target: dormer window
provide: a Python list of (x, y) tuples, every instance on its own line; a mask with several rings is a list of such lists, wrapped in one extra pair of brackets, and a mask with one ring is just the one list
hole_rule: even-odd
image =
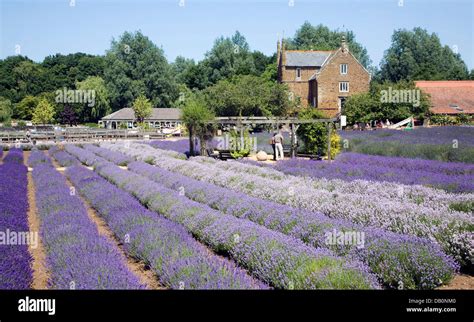
[(301, 80), (301, 68), (297, 68), (296, 71), (296, 78), (297, 80)]
[(342, 75), (346, 75), (348, 71), (348, 65), (346, 64), (340, 64), (340, 74)]

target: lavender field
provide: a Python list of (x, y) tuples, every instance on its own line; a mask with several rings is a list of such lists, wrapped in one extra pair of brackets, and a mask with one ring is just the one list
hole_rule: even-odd
[(380, 129), (372, 131), (338, 131), (343, 141), (343, 147), (345, 151), (376, 155), (436, 160), (450, 162), (457, 162), (474, 163), (474, 126), (445, 126), (443, 127), (420, 128), (410, 131)]
[[(38, 245), (0, 245), (3, 261), (0, 267), (1, 289), (45, 288), (50, 289), (434, 289), (448, 284), (460, 273), (472, 274), (474, 264), (473, 165), (466, 163), (379, 156), (348, 152), (342, 154), (334, 161), (287, 160), (272, 164), (243, 161), (220, 161), (205, 157), (185, 158), (187, 140), (147, 142), (123, 142), (56, 146), (47, 151), (34, 150), (27, 153), (13, 149), (6, 154), (0, 166), (1, 179), (2, 231), (29, 231), (38, 234)], [(7, 183), (15, 188), (5, 189)]]

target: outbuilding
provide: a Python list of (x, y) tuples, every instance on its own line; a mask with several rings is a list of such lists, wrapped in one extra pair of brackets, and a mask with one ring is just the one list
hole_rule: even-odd
[[(148, 124), (151, 129), (156, 129), (166, 131), (180, 130), (182, 124), (181, 117), (181, 110), (177, 108), (153, 108), (150, 116), (143, 121)], [(99, 126), (109, 129), (118, 129), (123, 128), (132, 129), (137, 127), (137, 123), (134, 112), (132, 108), (123, 108), (102, 118), (99, 122)]]

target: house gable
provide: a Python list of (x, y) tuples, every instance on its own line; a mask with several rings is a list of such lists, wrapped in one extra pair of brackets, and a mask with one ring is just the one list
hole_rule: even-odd
[[(359, 62), (350, 51), (341, 48), (336, 51), (324, 65), (319, 72), (315, 73), (311, 80), (317, 83), (317, 95), (316, 99), (318, 108), (327, 111), (331, 115), (337, 114), (342, 108), (341, 101), (353, 94), (360, 93), (368, 91), (371, 77), (370, 73)], [(341, 74), (341, 64), (347, 65), (347, 74)]]

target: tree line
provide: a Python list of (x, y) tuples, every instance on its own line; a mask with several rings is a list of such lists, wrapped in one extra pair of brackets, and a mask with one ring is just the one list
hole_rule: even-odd
[[(279, 116), (299, 113), (299, 102), (291, 97), (286, 86), (277, 82), (276, 54), (269, 56), (251, 49), (244, 36), (237, 31), (230, 37), (219, 37), (201, 61), (196, 61), (179, 56), (172, 62), (168, 62), (162, 49), (140, 32), (124, 32), (118, 39), (114, 39), (104, 55), (91, 55), (82, 53), (50, 55), (39, 64), (24, 56), (11, 56), (0, 61), (0, 122), (8, 123), (10, 119), (31, 120), (35, 123), (59, 122), (64, 124), (93, 123), (109, 113), (124, 107), (134, 107), (137, 103), (158, 107), (181, 107), (202, 105), (209, 109), (211, 115), (225, 116), (234, 115), (256, 116), (269, 115)], [(370, 93), (355, 95), (346, 104), (351, 119), (374, 117), (385, 118), (390, 112), (392, 118), (400, 118), (412, 112), (420, 114), (426, 113), (428, 104), (424, 101), (422, 107), (412, 111), (412, 106), (382, 105), (379, 99), (381, 88), (405, 86), (412, 89), (414, 80), (455, 80), (474, 79), (474, 71), (469, 71), (460, 55), (447, 46), (443, 46), (438, 36), (421, 28), (394, 31), (391, 45), (386, 51), (379, 67), (373, 66), (366, 48), (356, 40), (355, 34), (351, 31), (332, 30), (322, 25), (313, 26), (306, 21), (291, 38), (284, 39), (287, 49), (335, 50), (339, 48), (343, 34), (351, 51), (373, 76)], [(58, 91), (94, 91), (94, 104), (70, 99), (58, 100)]]

